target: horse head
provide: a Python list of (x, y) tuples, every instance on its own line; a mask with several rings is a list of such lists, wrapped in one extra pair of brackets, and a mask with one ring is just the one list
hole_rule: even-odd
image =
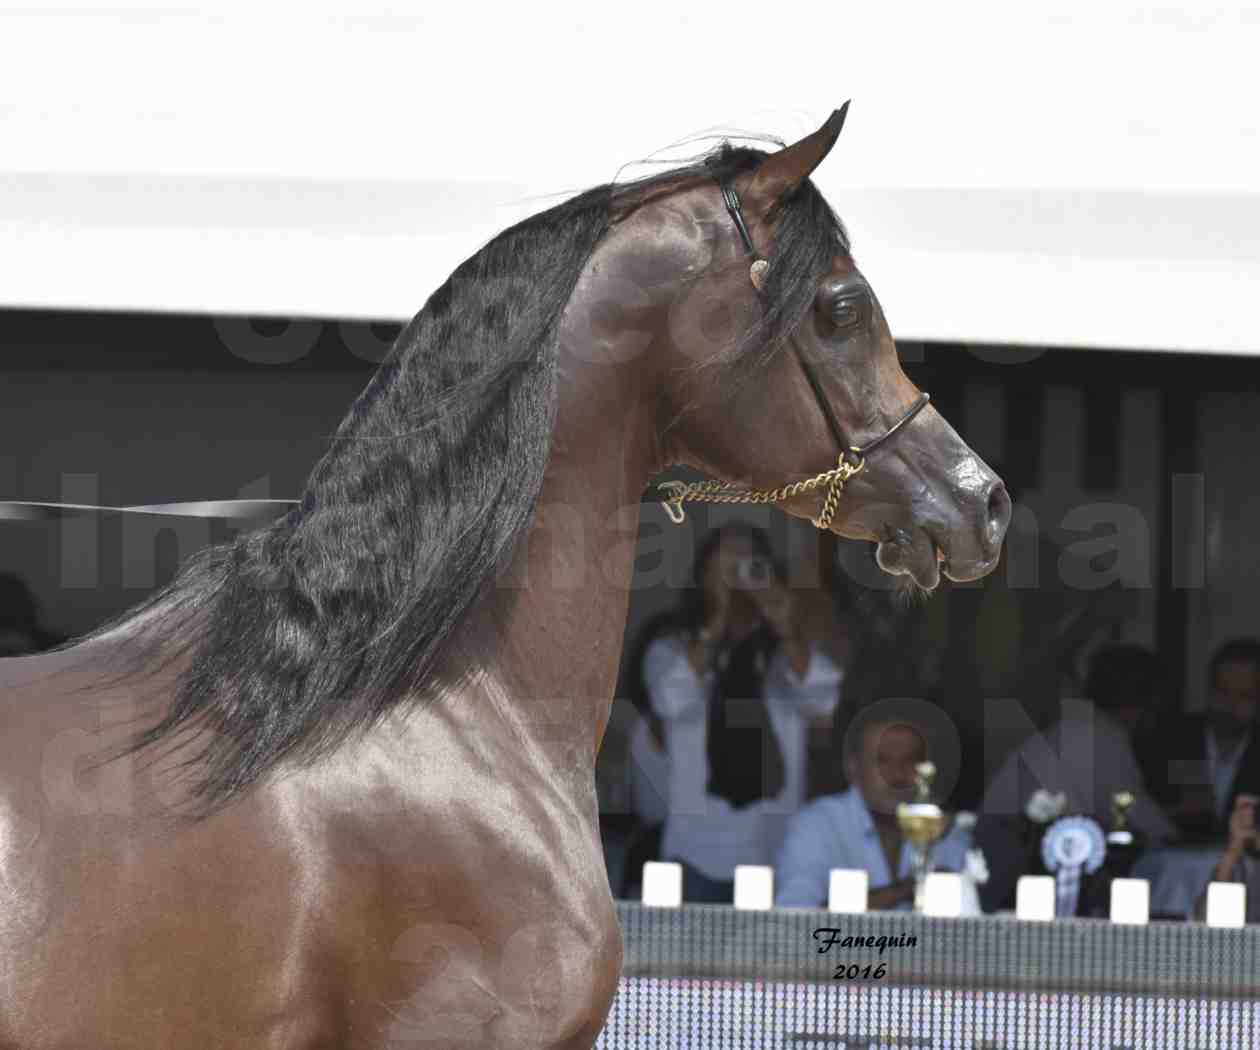
[[(714, 178), (674, 197), (672, 249), (683, 269), (681, 292), (671, 305), (663, 400), (672, 407), (665, 445), (667, 462), (687, 464), (727, 483), (728, 490), (757, 490), (788, 512), (848, 538), (874, 541), (879, 567), (931, 591), (943, 575), (954, 581), (973, 580), (993, 571), (1011, 515), (1011, 502), (1002, 482), (906, 377), (877, 296), (850, 253), (847, 232), (808, 178), (838, 139), (848, 103), (815, 132), (774, 154), (729, 149), (713, 166)], [(803, 484), (831, 471), (818, 485)]]

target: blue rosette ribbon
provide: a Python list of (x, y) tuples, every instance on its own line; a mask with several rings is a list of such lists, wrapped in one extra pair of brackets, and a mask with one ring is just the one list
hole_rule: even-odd
[(1092, 818), (1084, 816), (1067, 816), (1056, 820), (1047, 830), (1042, 838), (1041, 853), (1046, 869), (1054, 875), (1056, 882), (1056, 917), (1071, 917), (1076, 913), (1082, 875), (1095, 873), (1102, 864), (1106, 854), (1106, 839), (1101, 825)]

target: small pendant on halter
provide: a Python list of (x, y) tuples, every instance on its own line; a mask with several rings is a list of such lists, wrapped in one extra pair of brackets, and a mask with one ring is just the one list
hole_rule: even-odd
[(769, 268), (769, 261), (762, 259), (758, 259), (751, 264), (750, 271), (750, 279), (755, 288), (759, 291), (762, 289), (766, 279), (766, 275)]

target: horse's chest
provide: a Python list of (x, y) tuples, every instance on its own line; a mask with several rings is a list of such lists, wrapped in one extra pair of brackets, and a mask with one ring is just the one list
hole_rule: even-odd
[[(621, 941), (603, 859), (590, 777), (571, 771), (525, 771), (521, 763), (493, 775), (468, 767), (452, 782), (413, 793), (404, 818), (343, 831), (334, 837), (338, 858), (335, 890), (330, 896), (346, 961), (353, 960), (352, 992), (354, 1028), (384, 1024), (393, 1042), (424, 1039), (492, 1046), (583, 1045), (588, 1028), (593, 1041), (614, 993), (621, 963)], [(382, 1001), (394, 1004), (388, 1014), (380, 1011)]]

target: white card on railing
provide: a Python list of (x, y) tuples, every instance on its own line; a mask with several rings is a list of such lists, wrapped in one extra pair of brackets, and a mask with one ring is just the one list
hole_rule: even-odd
[(1111, 885), (1110, 918), (1113, 923), (1138, 924), (1147, 924), (1149, 916), (1149, 883), (1146, 879), (1114, 878)]
[(642, 890), (642, 903), (647, 906), (662, 907), (679, 907), (682, 899), (682, 869), (680, 864), (673, 862), (646, 862), (643, 867)]
[(832, 869), (830, 873), (829, 886), (828, 911), (835, 913), (863, 913), (867, 911), (869, 876), (865, 869)]
[(1206, 922), (1208, 926), (1242, 928), (1246, 923), (1246, 886), (1241, 883), (1213, 882), (1208, 885), (1206, 904)]
[(768, 910), (772, 908), (774, 895), (773, 887), (774, 877), (773, 868), (768, 866), (739, 865), (735, 866), (734, 890), (734, 905), (736, 909), (751, 910)]
[(1026, 875), (1020, 877), (1017, 883), (1016, 904), (1016, 915), (1018, 919), (1026, 921), (1049, 921), (1055, 918), (1055, 880), (1053, 876), (1043, 875)]
[(955, 918), (960, 916), (962, 909), (962, 876), (952, 872), (930, 872), (924, 882), (923, 913), (930, 916)]

